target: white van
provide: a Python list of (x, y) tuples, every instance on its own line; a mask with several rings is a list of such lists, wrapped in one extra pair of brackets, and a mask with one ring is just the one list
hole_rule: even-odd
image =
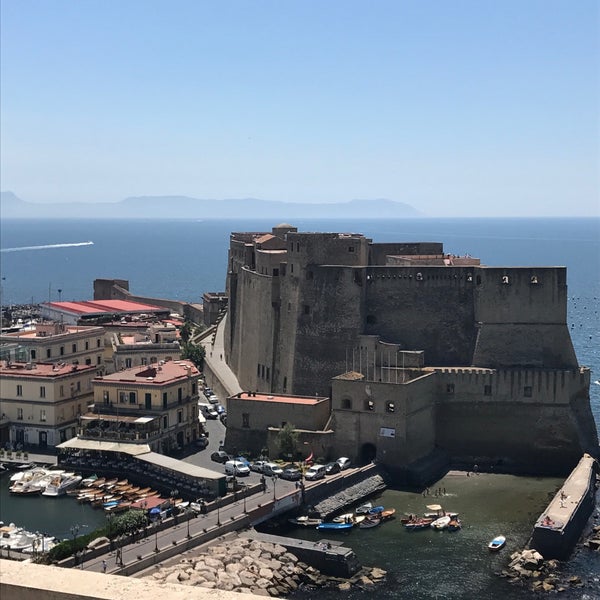
[(306, 480), (316, 480), (324, 478), (326, 474), (326, 467), (322, 465), (316, 464), (308, 468), (304, 476)]
[(229, 475), (241, 476), (245, 476), (250, 474), (250, 470), (248, 466), (244, 462), (237, 460), (230, 460), (225, 463), (225, 473)]

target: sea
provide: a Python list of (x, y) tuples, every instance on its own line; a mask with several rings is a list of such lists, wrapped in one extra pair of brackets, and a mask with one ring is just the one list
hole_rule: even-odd
[[(280, 222), (272, 219), (176, 220), (161, 218), (126, 220), (0, 219), (0, 304), (6, 306), (62, 300), (92, 300), (94, 278), (128, 279), (130, 291), (138, 295), (200, 303), (204, 292), (224, 291), (230, 233), (234, 231), (269, 231)], [(352, 600), (365, 600), (375, 597), (389, 599), (483, 599), (499, 596), (511, 600), (531, 597), (532, 593), (511, 585), (497, 574), (507, 565), (511, 552), (524, 546), (531, 532), (532, 524), (561, 484), (557, 479), (484, 474), (468, 478), (460, 474), (449, 474), (438, 485), (446, 490), (443, 506), (462, 513), (466, 527), (456, 533), (427, 531), (408, 534), (397, 523), (371, 530), (352, 531), (344, 540), (365, 564), (388, 570), (388, 582), (376, 592), (356, 590), (344, 595)], [(360, 232), (375, 242), (443, 242), (446, 253), (475, 256), (488, 266), (567, 266), (568, 281), (567, 321), (579, 363), (592, 369), (590, 395), (593, 415), (600, 430), (600, 218), (495, 218), (430, 218), (345, 220), (341, 214), (338, 220), (297, 219), (290, 223), (302, 231)], [(57, 502), (63, 507), (71, 506), (70, 500), (19, 499), (18, 507), (6, 492), (6, 477), (0, 484), (0, 520), (17, 520), (25, 527), (50, 530), (60, 537), (75, 524), (93, 528), (98, 522), (97, 512), (77, 505), (68, 510), (56, 510), (56, 504), (43, 508), (41, 503)], [(600, 598), (600, 567), (598, 555), (579, 548), (564, 570), (585, 575), (589, 583), (584, 589), (562, 592), (564, 598)], [(415, 493), (387, 490), (380, 499), (381, 503), (403, 512), (422, 512), (427, 499)], [(492, 555), (485, 549), (489, 539), (500, 533), (508, 536), (507, 551)], [(316, 540), (316, 531), (285, 532)], [(319, 599), (339, 598), (338, 592), (319, 592)]]

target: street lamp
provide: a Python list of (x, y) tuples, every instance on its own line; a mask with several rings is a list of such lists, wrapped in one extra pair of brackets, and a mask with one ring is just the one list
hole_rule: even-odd
[(243, 493), (243, 510), (244, 514), (247, 514), (246, 497), (247, 488), (247, 484), (244, 484)]
[(155, 545), (154, 552), (157, 553), (159, 552), (158, 545), (158, 528), (159, 524), (158, 520), (154, 522), (155, 540)]
[(190, 530), (191, 509), (191, 508), (189, 505), (186, 509), (187, 521), (187, 538), (188, 540), (191, 539)]
[(276, 498), (276, 483), (277, 477), (275, 476), (272, 477), (273, 485), (273, 499), (275, 502)]
[(215, 502), (216, 500), (217, 512), (217, 526), (219, 527), (221, 526), (220, 517), (220, 500), (219, 496), (217, 496)]

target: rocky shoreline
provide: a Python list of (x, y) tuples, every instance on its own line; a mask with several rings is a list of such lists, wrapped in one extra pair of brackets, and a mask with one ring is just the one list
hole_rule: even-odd
[(276, 597), (285, 597), (291, 595), (297, 589), (337, 588), (341, 591), (349, 591), (353, 588), (373, 589), (385, 580), (386, 572), (380, 569), (364, 567), (349, 579), (337, 578), (323, 575), (316, 569), (305, 564), (281, 545), (242, 537), (238, 537), (206, 548), (203, 553), (193, 557), (182, 558), (179, 563), (168, 566), (158, 566), (156, 572), (146, 576), (161, 583), (173, 583), (212, 589), (250, 593), (257, 595)]

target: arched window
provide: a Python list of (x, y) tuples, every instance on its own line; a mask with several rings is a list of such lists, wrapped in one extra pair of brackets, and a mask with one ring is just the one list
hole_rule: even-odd
[(352, 409), (352, 400), (349, 398), (343, 398), (341, 404), (341, 408), (344, 409)]

